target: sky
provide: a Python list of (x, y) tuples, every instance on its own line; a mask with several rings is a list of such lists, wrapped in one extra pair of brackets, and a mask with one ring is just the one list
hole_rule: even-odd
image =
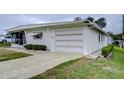
[(108, 31), (113, 33), (116, 34), (121, 33), (122, 29), (122, 15), (120, 14), (0, 14), (0, 34), (5, 34), (5, 30), (10, 28), (13, 27), (20, 25), (32, 24), (43, 23), (59, 22), (65, 21), (69, 21), (74, 20), (75, 17), (82, 17), (82, 19), (84, 19), (90, 16), (90, 17), (94, 17), (95, 19), (96, 20), (103, 17), (104, 18), (106, 19), (107, 23), (106, 29), (105, 27), (104, 30), (108, 32)]

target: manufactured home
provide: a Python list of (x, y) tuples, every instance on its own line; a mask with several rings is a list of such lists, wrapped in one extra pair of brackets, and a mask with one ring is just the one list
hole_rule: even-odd
[(11, 28), (7, 30), (6, 31), (12, 35), (12, 47), (23, 47), (23, 45), (28, 44), (35, 44), (46, 45), (48, 49), (48, 51), (55, 52), (67, 52), (80, 53), (83, 55), (100, 55), (101, 48), (107, 45), (107, 33), (103, 30), (93, 23), (88, 21), (89, 20), (84, 20), (80, 21), (76, 21), (58, 22), (53, 23), (37, 24), (23, 25)]

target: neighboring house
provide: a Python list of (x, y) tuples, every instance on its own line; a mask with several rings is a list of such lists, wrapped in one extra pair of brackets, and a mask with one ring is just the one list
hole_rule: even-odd
[(37, 44), (46, 45), (49, 51), (54, 52), (59, 52), (57, 51), (65, 52), (69, 52), (80, 53), (83, 55), (90, 55), (95, 54), (100, 55), (100, 52), (101, 48), (107, 45), (107, 36), (108, 34), (97, 26), (90, 22), (86, 20), (81, 20), (83, 21), (77, 21), (59, 22), (53, 23), (37, 24), (25, 25), (19, 26), (12, 28), (11, 28), (7, 30), (6, 31), (12, 34), (12, 38), (13, 44), (12, 42), (12, 47), (19, 47), (25, 44)]

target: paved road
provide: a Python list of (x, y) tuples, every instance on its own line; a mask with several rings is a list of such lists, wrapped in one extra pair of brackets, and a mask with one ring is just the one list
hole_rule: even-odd
[[(26, 51), (22, 49), (13, 49), (16, 51), (24, 52), (34, 54), (33, 56), (21, 58), (7, 61), (1, 62), (0, 63), (0, 78), (3, 79), (23, 79), (30, 78), (45, 71), (66, 61), (73, 60), (82, 56), (81, 54), (69, 53), (64, 53), (58, 52), (54, 53), (48, 52), (30, 51)], [(11, 50), (13, 50), (12, 48)]]

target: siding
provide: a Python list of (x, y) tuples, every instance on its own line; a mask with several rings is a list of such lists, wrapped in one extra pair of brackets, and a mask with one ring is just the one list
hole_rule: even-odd
[[(89, 53), (91, 54), (99, 51), (100, 49), (101, 51), (101, 48), (107, 45), (107, 40), (106, 42), (107, 37), (103, 34), (93, 29), (89, 29), (90, 32), (89, 37)], [(99, 33), (105, 36), (105, 37), (104, 41), (100, 42), (99, 41)]]
[[(46, 45), (50, 51), (54, 52), (57, 51), (62, 50), (60, 51), (73, 52), (71, 51), (81, 53), (84, 55), (89, 55), (97, 51), (103, 47), (107, 45), (107, 38), (105, 35), (105, 41), (103, 42), (99, 42), (99, 41), (98, 37), (100, 32), (96, 31), (96, 30), (88, 28), (87, 26), (82, 26), (84, 27), (75, 27), (63, 28), (51, 29), (51, 30), (47, 28), (45, 29), (41, 29), (25, 31), (26, 39), (27, 44), (39, 44)], [(38, 33), (36, 32), (42, 32), (43, 34), (43, 38), (41, 39), (34, 39), (33, 36), (34, 33)]]
[[(49, 36), (50, 36), (48, 31), (46, 30), (48, 29), (43, 29), (39, 30), (32, 30), (26, 31), (26, 43), (29, 44), (38, 44), (45, 45), (49, 48), (47, 49), (50, 49), (50, 41), (49, 43), (50, 39)], [(34, 33), (39, 33), (37, 32), (42, 32), (43, 34), (43, 35), (42, 39), (34, 39), (33, 36)]]

